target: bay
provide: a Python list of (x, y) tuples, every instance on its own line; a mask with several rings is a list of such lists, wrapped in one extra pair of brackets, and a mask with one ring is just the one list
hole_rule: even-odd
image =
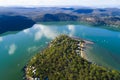
[(120, 32), (118, 31), (110, 30), (102, 28), (100, 27), (102, 26), (93, 26), (76, 22), (46, 22), (42, 23), (38, 23), (33, 26), (33, 27), (20, 31), (10, 32), (3, 34), (0, 35), (0, 80), (22, 80), (23, 78), (24, 73), (22, 69), (33, 56), (45, 48), (51, 40), (52, 40), (57, 36), (61, 34), (66, 34), (70, 36), (74, 36), (94, 42), (94, 44), (93, 45), (89, 45), (86, 49), (86, 53), (89, 60), (100, 65), (110, 68), (115, 69), (120, 71), (120, 49)]

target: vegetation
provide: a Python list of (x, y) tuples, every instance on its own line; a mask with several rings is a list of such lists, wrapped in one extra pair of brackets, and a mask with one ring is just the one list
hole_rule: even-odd
[(8, 31), (17, 31), (21, 30), (32, 27), (35, 23), (34, 21), (26, 17), (22, 16), (10, 16), (4, 15), (0, 15), (0, 34)]
[(116, 29), (120, 28), (120, 9), (114, 8), (106, 8), (102, 9), (98, 8), (95, 9), (91, 8), (78, 7), (66, 8), (62, 7), (64, 8), (54, 7), (55, 8), (51, 7), (42, 7), (38, 8), (1, 8), (0, 11), (0, 16), (3, 15), (14, 16), (18, 15), (20, 16), (24, 16), (29, 18), (36, 22), (42, 22), (59, 21), (77, 21), (89, 23), (93, 25), (101, 26), (105, 25), (106, 27), (106, 24), (108, 28), (110, 27), (111, 29), (111, 27)]
[(31, 59), (27, 66), (26, 71), (26, 75), (33, 78), (40, 78), (40, 80), (119, 80), (120, 78), (120, 73), (114, 70), (109, 70), (103, 67), (95, 65), (82, 58), (80, 55), (76, 54), (76, 51), (74, 50), (78, 49), (77, 46), (77, 44), (85, 41), (79, 40), (81, 41), (76, 40), (65, 35), (61, 35), (52, 41), (46, 49), (45, 49), (40, 53), (39, 53)]

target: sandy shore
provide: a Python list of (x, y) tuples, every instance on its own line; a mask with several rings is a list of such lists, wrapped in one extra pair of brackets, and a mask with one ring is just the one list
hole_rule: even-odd
[(86, 43), (82, 43), (80, 44), (81, 52), (80, 50), (81, 56), (81, 57), (87, 60), (88, 60), (87, 54), (85, 52), (86, 47), (87, 49), (87, 45), (90, 45), (88, 44), (93, 45), (95, 43), (90, 41), (84, 40), (82, 40)]
[(87, 60), (88, 60), (87, 57), (87, 56), (85, 52), (86, 51), (81, 51), (81, 57)]
[(86, 40), (82, 40), (86, 43), (84, 44), (94, 44), (94, 42)]

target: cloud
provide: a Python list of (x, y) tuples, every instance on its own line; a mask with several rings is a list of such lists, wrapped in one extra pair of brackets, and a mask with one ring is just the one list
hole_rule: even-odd
[(9, 47), (9, 49), (8, 53), (11, 55), (15, 52), (17, 47), (16, 46), (15, 44), (11, 44)]
[(69, 36), (73, 36), (75, 32), (75, 26), (73, 25), (68, 25), (68, 30), (70, 31)]
[(81, 3), (79, 4), (82, 6), (98, 7), (103, 7), (101, 8), (108, 7), (119, 7), (120, 9), (120, 3), (117, 2), (120, 2), (120, 0), (90, 0), (92, 1), (88, 0), (76, 0)]
[(61, 5), (70, 5), (75, 6), (73, 5), (78, 6), (84, 6), (99, 7), (118, 7), (119, 6), (120, 8), (120, 0), (90, 0), (92, 1), (88, 0), (1, 0), (0, 2), (0, 6), (30, 6), (28, 7), (33, 6), (53, 6), (58, 5), (56, 6)]
[(37, 30), (35, 34), (35, 38), (33, 39), (38, 40), (40, 40), (42, 37), (43, 36), (49, 39), (54, 39), (58, 34), (55, 32), (56, 31), (47, 26), (40, 24), (36, 24), (33, 26), (35, 30)]
[(3, 40), (2, 36), (1, 38), (0, 36), (0, 42), (4, 41)]

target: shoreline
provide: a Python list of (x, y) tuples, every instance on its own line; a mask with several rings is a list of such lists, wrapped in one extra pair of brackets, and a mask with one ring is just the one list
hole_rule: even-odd
[[(75, 45), (77, 45), (77, 47), (76, 54), (80, 55), (80, 57), (88, 61), (89, 62), (90, 62), (88, 58), (87, 57), (85, 50), (86, 50), (87, 46), (87, 45), (91, 44), (90, 45), (94, 44), (94, 42), (86, 40), (83, 39), (70, 37), (70, 38), (75, 40), (79, 43)], [(34, 78), (28, 75), (27, 75), (26, 71), (27, 72), (29, 68), (25, 67), (24, 69), (25, 73), (24, 79), (27, 80), (36, 80), (34, 79), (39, 80), (41, 78), (36, 78), (38, 77)], [(51, 43), (50, 41), (47, 47), (51, 47), (52, 44)], [(91, 63), (92, 63), (92, 62), (91, 61)]]
[[(78, 49), (80, 53), (79, 53), (82, 58), (87, 60), (88, 62), (92, 62), (90, 61), (89, 60), (85, 51), (87, 47), (87, 45), (93, 45), (94, 43), (94, 42), (83, 39), (76, 37), (71, 37), (71, 38), (80, 42), (80, 43), (76, 44), (78, 45)], [(78, 51), (75, 52), (78, 54)], [(82, 41), (83, 42), (81, 42), (81, 41)]]
[(93, 45), (94, 43), (94, 42), (86, 40), (83, 40), (86, 42), (82, 44), (86, 45), (84, 47), (86, 48), (82, 51), (81, 52), (81, 57), (85, 59), (89, 62), (92, 62), (90, 61), (89, 61), (88, 57), (85, 51), (87, 47), (87, 45)]
[[(76, 70), (80, 73), (82, 73), (81, 77), (82, 75), (84, 78), (84, 70), (91, 73), (94, 72), (98, 72), (103, 71), (103, 73), (109, 73), (114, 74), (111, 70), (104, 67), (98, 65), (93, 62), (90, 61), (88, 57), (87, 59), (87, 52), (86, 52), (89, 45), (90, 44), (94, 44), (94, 42), (89, 41), (81, 39), (77, 39), (77, 40), (70, 37), (66, 35), (61, 35), (60, 37), (56, 37), (56, 39), (49, 43), (48, 48), (44, 48), (46, 49), (42, 52), (42, 54), (39, 53), (39, 54), (32, 58), (30, 62), (26, 65), (25, 72), (25, 78), (23, 79), (30, 80), (35, 80), (46, 79), (46, 77), (51, 79), (51, 77), (56, 79), (57, 80), (58, 78), (59, 77), (54, 77), (52, 76), (56, 76), (57, 72), (60, 74), (62, 74), (57, 76), (59, 76), (62, 80), (62, 77), (60, 76), (64, 73), (70, 73), (71, 75), (71, 72), (65, 72), (68, 71), (76, 71)], [(67, 79), (71, 76), (67, 75), (69, 76), (65, 76), (66, 80)], [(86, 77), (90, 77), (91, 79), (91, 76), (87, 76), (90, 74), (88, 73), (87, 73)], [(60, 71), (63, 69), (63, 70), (61, 73)], [(79, 77), (80, 75), (78, 74), (77, 76)], [(71, 69), (70, 66), (73, 66)], [(55, 72), (55, 74), (53, 73), (50, 72)], [(74, 79), (72, 76), (71, 79)], [(101, 76), (103, 75), (105, 74), (101, 74)], [(74, 72), (73, 75), (75, 75)], [(101, 78), (105, 79), (102, 77), (101, 77)], [(73, 67), (76, 66), (75, 68)], [(94, 74), (93, 77), (95, 76)], [(88, 69), (89, 68), (91, 69)], [(51, 75), (52, 74), (54, 75)], [(107, 74), (106, 75), (107, 77)], [(98, 76), (99, 78), (99, 75)]]

